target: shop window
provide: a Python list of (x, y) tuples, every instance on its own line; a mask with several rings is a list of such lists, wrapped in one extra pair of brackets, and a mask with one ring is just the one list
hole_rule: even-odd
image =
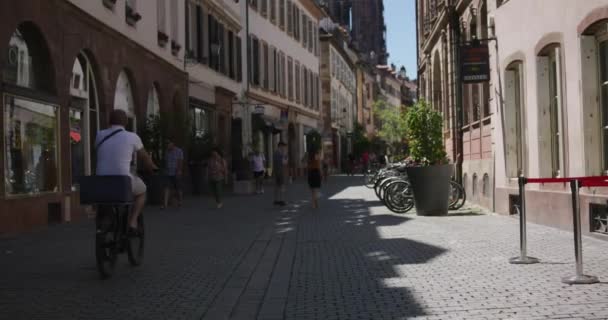
[(55, 192), (59, 190), (58, 169), (58, 110), (56, 106), (11, 95), (5, 94), (4, 101), (5, 173), (5, 191), (7, 195), (32, 194), (47, 192)]
[(211, 115), (209, 111), (203, 108), (197, 107), (193, 107), (192, 110), (193, 128), (195, 137), (200, 138), (211, 133)]
[(507, 176), (511, 178), (516, 178), (525, 172), (525, 165), (524, 161), (525, 157), (524, 148), (525, 127), (524, 102), (523, 94), (524, 86), (524, 77), (523, 73), (524, 67), (522, 61), (517, 61), (508, 66), (505, 73), (505, 155)]
[(69, 119), (70, 127), (69, 142), (70, 140), (71, 172), (72, 185), (75, 186), (78, 182), (80, 177), (86, 175), (90, 175), (95, 164), (95, 159), (92, 158), (91, 151), (94, 147), (95, 136), (99, 128), (97, 90), (93, 69), (88, 56), (84, 53), (80, 53), (75, 60), (72, 70), (72, 83), (70, 87)]
[[(558, 45), (551, 45), (541, 51), (541, 53), (537, 58), (538, 93), (539, 137), (540, 168), (541, 176), (546, 177), (558, 177), (563, 175), (564, 160), (563, 143), (563, 115), (562, 74), (561, 47)], [(552, 165), (543, 165), (548, 162)]]
[(160, 107), (158, 91), (156, 87), (157, 86), (153, 86), (151, 90), (149, 91), (147, 103), (147, 118), (152, 117), (158, 115), (160, 112)]
[(126, 112), (129, 118), (129, 124), (126, 129), (135, 133), (136, 129), (135, 109), (131, 84), (126, 72), (122, 71), (119, 75), (116, 86), (116, 89), (114, 99), (114, 109), (118, 110), (122, 110)]

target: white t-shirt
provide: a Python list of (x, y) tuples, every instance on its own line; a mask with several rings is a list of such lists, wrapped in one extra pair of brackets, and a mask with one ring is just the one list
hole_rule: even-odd
[(265, 158), (263, 154), (258, 154), (260, 155), (254, 154), (252, 157), (253, 164), (253, 168), (254, 172), (260, 172), (265, 170), (264, 165)]
[(113, 126), (109, 128), (98, 132), (96, 139), (96, 147), (102, 139), (113, 132), (119, 129), (124, 130), (114, 135), (108, 139), (96, 150), (97, 154), (97, 167), (96, 171), (97, 175), (122, 175), (126, 176), (131, 175), (130, 171), (131, 163), (134, 158), (135, 153), (144, 147), (140, 137), (136, 134), (125, 130), (120, 126)]

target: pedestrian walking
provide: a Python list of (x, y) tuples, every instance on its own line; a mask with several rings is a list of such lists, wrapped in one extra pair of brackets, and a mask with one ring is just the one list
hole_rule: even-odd
[(322, 167), (323, 180), (326, 184), (328, 180), (329, 172), (330, 160), (328, 156), (324, 156), (323, 158)]
[(311, 150), (308, 154), (308, 161), (307, 165), (308, 177), (308, 182), (312, 195), (312, 207), (315, 209), (319, 207), (318, 201), (319, 195), (319, 190), (321, 186), (321, 160), (319, 153), (315, 150)]
[(354, 175), (355, 161), (355, 156), (351, 153), (349, 153), (347, 159), (347, 175), (351, 175), (350, 176)]
[(160, 209), (164, 209), (168, 206), (170, 197), (172, 190), (176, 193), (178, 201), (178, 207), (182, 206), (183, 197), (182, 182), (184, 155), (182, 149), (176, 146), (175, 142), (170, 139), (167, 144), (166, 162), (165, 164), (166, 184), (164, 190), (164, 202)]
[(273, 171), (275, 180), (274, 201), (274, 205), (285, 206), (286, 204), (284, 197), (285, 189), (285, 181), (288, 174), (288, 160), (286, 144), (283, 142), (279, 142), (278, 147), (273, 156), (273, 161), (274, 167)]
[(265, 172), (266, 164), (266, 160), (264, 154), (258, 150), (251, 156), (251, 162), (255, 181), (255, 185), (256, 193), (260, 194), (264, 193), (264, 187), (263, 187)]
[(227, 165), (225, 159), (223, 158), (221, 150), (218, 148), (213, 148), (211, 155), (208, 165), (210, 185), (213, 197), (216, 203), (217, 209), (222, 208), (223, 204), (222, 199), (222, 192), (223, 186), (226, 182), (227, 176)]

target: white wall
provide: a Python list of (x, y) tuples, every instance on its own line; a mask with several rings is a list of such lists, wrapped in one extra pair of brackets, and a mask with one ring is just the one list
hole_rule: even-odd
[[(524, 58), (524, 109), (526, 113), (528, 176), (533, 177), (539, 176), (541, 166), (549, 165), (539, 161), (538, 125), (537, 54), (534, 49), (542, 38), (551, 33), (558, 32), (563, 35), (562, 52), (563, 105), (565, 162), (567, 166), (562, 176), (580, 176), (586, 174), (585, 169), (586, 157), (592, 156), (584, 146), (584, 133), (581, 86), (582, 75), (581, 66), (581, 41), (576, 28), (593, 9), (608, 5), (605, 0), (586, 0), (582, 1), (562, 0), (510, 0), (494, 12), (498, 42), (499, 66), (493, 56), (491, 61), (493, 70), (499, 70), (504, 93), (504, 83), (505, 69), (520, 52)], [(505, 173), (505, 161), (503, 144), (501, 115), (497, 112), (494, 119), (496, 127), (496, 181), (498, 187), (505, 186), (509, 183)], [(493, 93), (499, 91), (498, 73), (493, 73)], [(493, 98), (500, 97), (495, 94)]]
[[(158, 29), (157, 8), (157, 0), (137, 0), (136, 10), (142, 17), (135, 26), (130, 26), (125, 20), (125, 0), (117, 1), (113, 10), (106, 8), (103, 4), (102, 0), (69, 0), (69, 1), (101, 22), (131, 39), (162, 58), (168, 61), (180, 69), (183, 69), (183, 58), (185, 43), (184, 31), (185, 25), (185, 12), (184, 1), (171, 0), (166, 0), (166, 29), (170, 39), (164, 49), (158, 45), (157, 34)], [(177, 41), (182, 47), (177, 57), (171, 54), (171, 16), (170, 1), (176, 1), (178, 5), (178, 37)]]

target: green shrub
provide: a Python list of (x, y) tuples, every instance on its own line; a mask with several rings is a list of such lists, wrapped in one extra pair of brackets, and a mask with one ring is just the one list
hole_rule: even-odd
[(442, 117), (440, 113), (432, 109), (428, 103), (424, 101), (419, 101), (412, 107), (408, 109), (406, 116), (407, 134), (407, 138), (409, 145), (410, 155), (413, 160), (423, 165), (434, 165), (447, 163), (447, 156), (444, 148), (443, 141)]

